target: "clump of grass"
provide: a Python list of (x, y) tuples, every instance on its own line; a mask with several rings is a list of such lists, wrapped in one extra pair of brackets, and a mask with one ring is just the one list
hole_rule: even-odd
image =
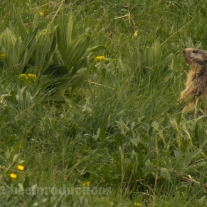
[[(0, 122), (1, 152), (0, 167), (1, 175), (0, 180), (2, 205), (15, 205), (104, 206), (206, 206), (206, 139), (206, 124), (204, 117), (184, 117), (181, 113), (183, 105), (178, 102), (180, 92), (183, 89), (188, 68), (185, 64), (180, 51), (185, 47), (201, 47), (205, 50), (205, 2), (155, 1), (127, 1), (123, 0), (110, 2), (96, 1), (37, 1), (16, 2), (11, 6), (4, 1), (0, 3), (1, 26), (0, 65), (1, 71), (0, 88)], [(63, 99), (51, 98), (58, 90)], [(104, 193), (92, 193), (92, 190), (105, 190)], [(73, 84), (66, 83), (65, 74)], [(63, 193), (65, 189), (69, 188), (70, 192)], [(69, 50), (78, 46), (79, 50)], [(81, 190), (91, 190), (84, 194)], [(81, 36), (83, 33), (91, 36)], [(71, 43), (75, 38), (76, 42)]]

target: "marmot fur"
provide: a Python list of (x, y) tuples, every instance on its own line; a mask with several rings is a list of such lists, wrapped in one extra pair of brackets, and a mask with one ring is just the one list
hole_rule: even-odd
[(184, 108), (182, 112), (184, 113), (192, 110), (194, 107), (196, 101), (200, 96), (202, 100), (207, 94), (207, 51), (191, 48), (186, 48), (183, 52), (186, 61), (190, 66), (190, 71), (187, 77), (186, 87), (184, 91), (182, 91), (180, 98), (180, 99), (185, 101), (189, 104)]

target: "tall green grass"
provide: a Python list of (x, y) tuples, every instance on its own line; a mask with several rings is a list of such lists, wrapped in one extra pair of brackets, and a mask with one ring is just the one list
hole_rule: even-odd
[[(180, 93), (183, 89), (189, 68), (182, 57), (182, 50), (186, 47), (195, 47), (206, 48), (206, 36), (205, 32), (207, 3), (203, 1), (152, 1), (116, 0), (108, 2), (99, 0), (91, 1), (32, 1), (14, 1), (10, 4), (6, 1), (0, 2), (0, 54), (7, 54), (0, 57), (0, 114), (0, 190), (1, 206), (8, 206), (202, 206), (206, 206), (206, 124), (205, 117), (191, 116), (182, 116), (181, 111), (184, 106), (178, 101)], [(65, 187), (82, 188), (84, 182), (90, 182), (89, 187), (110, 189), (107, 194), (91, 195), (78, 194), (72, 195), (51, 191), (52, 187), (59, 189)], [(19, 76), (21, 73), (37, 75), (37, 83), (20, 82)], [(34, 189), (49, 188), (48, 193), (26, 193), (26, 189)], [(19, 171), (16, 166), (21, 163), (25, 167), (25, 171)], [(105, 61), (95, 61), (96, 56), (105, 56)], [(18, 178), (12, 179), (9, 173), (16, 173)], [(133, 35), (138, 30), (138, 37)], [(13, 189), (20, 189), (16, 194)], [(42, 17), (39, 12), (43, 12)]]

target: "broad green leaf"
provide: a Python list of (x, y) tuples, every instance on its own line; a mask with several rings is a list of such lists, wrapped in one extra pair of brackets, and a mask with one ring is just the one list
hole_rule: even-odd
[(16, 153), (13, 157), (13, 162), (16, 162), (17, 161), (19, 157), (19, 152), (17, 155)]
[[(48, 57), (48, 54), (50, 50), (53, 41), (52, 37), (53, 38), (48, 32), (47, 29), (43, 29), (45, 30), (40, 31), (37, 35), (36, 45), (34, 53), (34, 62), (36, 66), (37, 66), (39, 70), (42, 70), (45, 64), (45, 62), (51, 57)], [(51, 51), (50, 55), (52, 55), (54, 50), (52, 51)]]
[(21, 71), (21, 73), (24, 73), (26, 70), (25, 66), (29, 63), (28, 62), (33, 54), (34, 50), (36, 46), (36, 42), (35, 38), (37, 34), (38, 30), (38, 28), (36, 28), (32, 33), (27, 35), (25, 39), (23, 40), (22, 47), (21, 58), (20, 60), (19, 71)]
[(23, 41), (22, 51), (24, 52), (27, 48), (31, 46), (31, 45), (35, 40), (36, 34), (37, 36), (38, 28), (37, 28), (35, 29), (30, 33), (29, 33)]
[(36, 13), (33, 20), (32, 27), (32, 31), (33, 31), (38, 27), (39, 21), (39, 15), (40, 14)]
[(106, 138), (106, 136), (105, 131), (101, 128), (99, 128), (97, 133), (99, 138), (101, 142), (104, 142)]
[(69, 70), (77, 63), (84, 54), (90, 43), (90, 36), (92, 36), (88, 33), (86, 33), (81, 35), (72, 41), (70, 45), (66, 48), (65, 49), (65, 54), (63, 55), (63, 59), (65, 62)]
[(66, 48), (71, 42), (71, 38), (72, 34), (73, 24), (72, 14), (70, 11), (69, 16), (68, 20), (67, 17), (68, 16), (64, 16), (64, 12), (62, 10), (60, 13), (58, 24), (57, 33), (57, 37), (58, 47), (63, 57)]
[(18, 15), (18, 24), (17, 22), (18, 26), (19, 32), (21, 36), (22, 39), (25, 39), (27, 35), (28, 34), (26, 29), (24, 25), (24, 21), (23, 23), (22, 19), (20, 15)]
[(73, 25), (73, 21), (72, 12), (70, 12), (69, 15), (69, 20), (67, 24), (66, 36), (67, 46), (71, 43), (72, 35)]
[(91, 48), (88, 48), (86, 51), (87, 53), (94, 52), (101, 50), (105, 50), (106, 48), (106, 47), (102, 45), (97, 45), (99, 46), (95, 46)]
[(155, 64), (159, 62), (161, 58), (161, 45), (159, 40), (155, 40), (152, 47), (153, 52), (152, 56), (153, 54), (153, 63)]
[(17, 39), (10, 30), (9, 28), (6, 28), (2, 34), (1, 33), (0, 40), (2, 45), (7, 51), (14, 47)]
[(25, 51), (21, 58), (19, 69), (19, 71), (23, 71), (20, 73), (25, 73), (26, 71), (26, 66), (28, 63), (30, 59), (33, 54), (35, 48), (35, 44), (33, 44), (30, 48)]
[(87, 59), (88, 58), (84, 57), (80, 59), (78, 63), (74, 66), (72, 71), (70, 75), (74, 75), (78, 70), (82, 68), (86, 68), (87, 66)]
[(53, 61), (53, 57), (55, 53), (56, 46), (57, 44), (56, 37), (54, 34), (53, 38), (52, 43), (49, 49), (49, 51), (46, 56), (45, 58), (45, 62), (43, 68), (41, 72), (42, 75), (52, 63)]

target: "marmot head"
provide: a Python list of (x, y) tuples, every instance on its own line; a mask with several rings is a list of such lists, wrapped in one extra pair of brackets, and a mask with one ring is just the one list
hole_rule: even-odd
[(202, 67), (207, 66), (207, 51), (202, 50), (193, 48), (187, 48), (185, 49), (184, 49), (183, 53), (186, 61), (191, 67), (193, 69), (200, 68), (204, 68)]

